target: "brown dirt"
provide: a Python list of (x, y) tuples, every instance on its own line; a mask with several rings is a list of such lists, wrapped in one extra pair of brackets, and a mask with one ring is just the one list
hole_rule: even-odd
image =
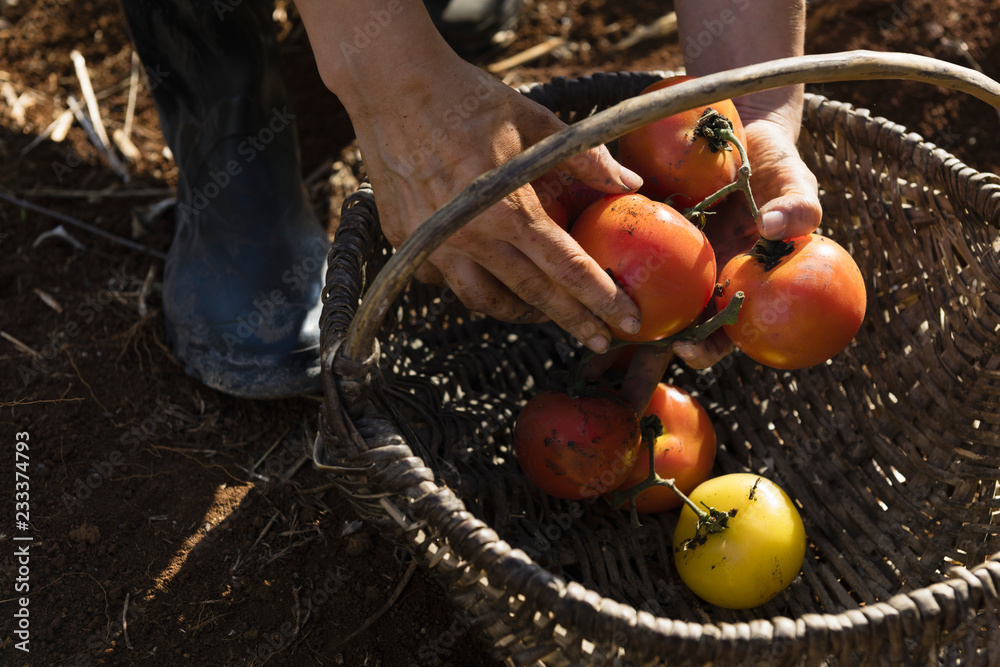
[[(0, 438), (5, 443), (0, 482), (5, 507), (0, 528), (0, 646), (5, 664), (191, 664), (497, 665), (430, 575), (419, 569), (405, 582), (409, 560), (367, 525), (302, 457), (316, 427), (318, 402), (304, 399), (258, 403), (219, 395), (187, 376), (164, 347), (156, 291), (162, 265), (159, 259), (67, 225), (67, 230), (87, 247), (81, 252), (57, 237), (34, 243), (58, 223), (46, 215), (0, 202), (0, 332)], [(89, 65), (109, 129), (121, 128), (127, 102), (131, 48), (116, 2), (4, 1), (0, 40), (0, 182), (5, 190), (118, 235), (130, 237), (132, 206), (150, 204), (169, 194), (177, 174), (164, 149), (148, 88), (140, 89), (132, 137), (140, 152), (127, 186), (106, 166), (77, 124), (60, 144), (47, 140), (21, 154), (80, 90), (69, 54), (79, 48)], [(813, 2), (810, 7), (809, 52), (863, 48), (919, 52), (1000, 74), (1000, 45), (993, 34), (1000, 9), (987, 1)], [(676, 37), (654, 39), (617, 54), (611, 47), (640, 24), (650, 23), (668, 8), (655, 0), (535, 0), (514, 41), (482, 63), (502, 59), (558, 33), (574, 45), (504, 74), (508, 82), (519, 82), (605, 70), (676, 68), (681, 61)], [(965, 95), (918, 84), (880, 83), (826, 85), (823, 94), (870, 109), (934, 140), (982, 171), (1000, 171), (995, 111)], [(358, 176), (350, 128), (336, 101), (320, 84), (301, 26), (291, 8), (278, 25), (301, 122), (305, 163), (317, 208), (335, 224), (339, 204)], [(30, 535), (30, 654), (15, 650), (18, 562), (14, 537)], [(15, 525), (15, 471), (30, 477), (30, 529)], [(140, 241), (160, 253), (168, 249), (173, 225), (164, 220)], [(344, 640), (391, 599), (404, 582), (396, 602), (366, 630)], [(22, 432), (29, 435), (28, 463), (18, 468), (14, 446)], [(114, 190), (114, 194), (78, 196), (71, 191)], [(154, 283), (147, 299), (140, 298), (149, 271)]]

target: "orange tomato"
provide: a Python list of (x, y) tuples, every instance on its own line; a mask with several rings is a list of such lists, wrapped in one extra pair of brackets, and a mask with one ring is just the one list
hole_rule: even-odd
[(702, 313), (712, 297), (716, 276), (716, 262), (714, 252), (704, 233), (670, 206), (638, 194), (607, 195), (588, 207), (573, 224), (571, 235), (599, 265), (609, 271), (640, 309), (642, 326), (637, 334), (629, 334), (612, 327), (613, 334), (618, 338), (635, 342), (657, 340), (674, 334), (688, 326)]
[[(738, 151), (727, 142), (710, 139), (699, 134), (698, 127), (703, 114), (710, 108), (729, 119), (735, 134), (742, 144), (746, 145), (743, 125), (735, 107), (729, 99), (714, 104), (698, 107), (643, 126), (621, 137), (619, 141), (619, 162), (639, 174), (645, 181), (640, 193), (657, 200), (670, 199), (669, 204), (680, 210), (694, 206), (723, 187), (735, 181), (741, 162)], [(642, 94), (662, 89), (694, 78), (689, 76), (677, 76), (662, 80), (647, 87)]]
[(848, 345), (860, 329), (866, 310), (866, 290), (860, 269), (846, 250), (833, 240), (814, 233), (779, 242), (787, 253), (779, 258), (761, 256), (757, 246), (749, 252), (738, 255), (728, 262), (720, 274), (721, 293), (716, 298), (717, 307), (722, 310), (737, 291), (743, 291), (745, 297), (736, 324), (724, 326), (728, 336), (743, 352), (759, 363), (776, 369), (797, 369), (824, 363)]

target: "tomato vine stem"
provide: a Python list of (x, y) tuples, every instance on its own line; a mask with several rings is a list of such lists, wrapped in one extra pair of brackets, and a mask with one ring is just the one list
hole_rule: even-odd
[(724, 512), (706, 505), (704, 509), (700, 507), (676, 486), (674, 479), (661, 478), (655, 471), (655, 442), (663, 433), (662, 421), (655, 415), (650, 415), (641, 420), (642, 437), (647, 446), (649, 457), (649, 475), (645, 480), (627, 489), (614, 491), (607, 496), (609, 504), (616, 508), (622, 507), (626, 502), (629, 504), (631, 517), (630, 521), (633, 528), (641, 527), (635, 501), (638, 496), (647, 489), (657, 486), (667, 486), (698, 516), (697, 530), (695, 536), (688, 542), (693, 543), (692, 548), (703, 542), (710, 534), (721, 532), (727, 528), (729, 518), (735, 515), (736, 509)]
[(731, 121), (727, 118), (713, 109), (708, 109), (699, 122), (696, 134), (709, 139), (714, 151), (715, 142), (726, 141), (736, 148), (740, 155), (741, 165), (737, 174), (737, 180), (725, 186), (705, 199), (695, 206), (683, 212), (684, 217), (692, 221), (697, 218), (702, 221), (699, 226), (704, 227), (704, 218), (706, 209), (735, 191), (739, 190), (743, 192), (747, 200), (753, 219), (757, 218), (759, 211), (755, 203), (750, 184), (751, 170), (749, 159), (745, 148), (735, 133)]
[(745, 294), (741, 291), (737, 291), (725, 307), (703, 323), (696, 325), (692, 325), (673, 335), (659, 340), (642, 343), (648, 345), (663, 347), (669, 346), (674, 342), (680, 340), (695, 342), (702, 342), (718, 329), (725, 325), (736, 325), (739, 311), (745, 299)]
[[(655, 341), (638, 342), (614, 339), (609, 346), (608, 352), (631, 345), (642, 345), (668, 348), (673, 342), (681, 340), (696, 342), (702, 342), (718, 329), (725, 325), (736, 325), (738, 313), (746, 297), (742, 291), (737, 291), (726, 307), (701, 324), (692, 325), (673, 335)], [(588, 349), (584, 353), (579, 362), (571, 371), (568, 382), (569, 386), (580, 388), (585, 385), (584, 375), (589, 364), (598, 354)]]

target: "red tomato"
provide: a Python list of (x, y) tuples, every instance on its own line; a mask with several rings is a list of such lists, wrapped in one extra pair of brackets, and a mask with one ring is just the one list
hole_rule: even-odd
[(758, 255), (758, 246), (747, 253), (736, 256), (724, 267), (719, 277), (722, 292), (716, 298), (717, 308), (723, 309), (736, 291), (743, 291), (745, 296), (736, 324), (724, 327), (731, 340), (746, 354), (763, 365), (780, 369), (798, 369), (821, 364), (845, 348), (858, 332), (866, 312), (866, 292), (863, 278), (857, 265), (844, 248), (831, 239), (815, 234), (782, 241), (788, 253), (778, 259), (769, 260)]
[[(695, 132), (706, 109), (712, 108), (730, 120), (737, 138), (746, 147), (743, 125), (731, 100), (724, 100), (713, 104), (692, 109), (643, 126), (621, 137), (619, 141), (619, 162), (640, 175), (645, 181), (639, 192), (653, 199), (662, 200), (673, 197), (669, 203), (680, 210), (694, 206), (723, 187), (735, 181), (741, 162), (738, 151), (729, 143), (711, 139)], [(647, 87), (643, 94), (668, 87), (695, 77), (678, 76), (662, 80)]]
[[(679, 490), (689, 495), (696, 487), (709, 478), (716, 455), (716, 434), (708, 414), (701, 404), (689, 394), (676, 386), (659, 383), (644, 415), (656, 415), (663, 424), (663, 433), (654, 442), (654, 469), (661, 478), (673, 479)], [(641, 513), (656, 513), (676, 508), (682, 504), (681, 498), (670, 487), (656, 486), (644, 491), (635, 498), (636, 510)], [(649, 460), (648, 441), (644, 439), (631, 472), (618, 490), (626, 490), (647, 479), (649, 474)]]
[(516, 458), (527, 477), (543, 491), (557, 498), (576, 500), (597, 496), (615, 489), (622, 483), (634, 464), (641, 437), (638, 417), (630, 404), (616, 394), (608, 392), (595, 396), (574, 396), (558, 391), (546, 391), (532, 398), (520, 412), (515, 423), (513, 435)]
[(583, 249), (602, 267), (609, 270), (639, 308), (641, 315), (641, 330), (634, 336), (612, 327), (615, 337), (633, 342), (658, 340), (684, 329), (702, 313), (712, 297), (716, 278), (716, 263), (713, 250), (704, 233), (671, 207), (638, 194), (607, 195), (586, 209), (574, 223), (571, 233)]

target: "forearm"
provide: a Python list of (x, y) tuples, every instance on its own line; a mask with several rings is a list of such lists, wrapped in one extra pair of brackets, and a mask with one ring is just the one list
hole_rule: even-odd
[[(698, 76), (756, 63), (804, 54), (805, 0), (678, 0), (676, 7), (686, 69), (689, 74)], [(802, 86), (790, 86), (759, 93), (735, 101), (741, 106), (784, 116), (781, 120), (792, 120), (797, 126), (801, 112)]]
[[(420, 0), (298, 0), (297, 5), (307, 30), (319, 72), (327, 88), (335, 94), (348, 112), (371, 177), (374, 170), (388, 177), (410, 178), (416, 165), (429, 176), (435, 176), (434, 185), (456, 186), (451, 176), (458, 168), (459, 156), (445, 154), (447, 137), (463, 119), (454, 117), (450, 110), (462, 101), (454, 102), (455, 96), (474, 95), (481, 80), (493, 78), (459, 58), (441, 37)], [(430, 211), (420, 211), (413, 215), (427, 215)]]
[(422, 2), (418, 0), (297, 0), (296, 5), (305, 25), (320, 74), (326, 86), (339, 97), (352, 117), (372, 115), (387, 109), (377, 107), (390, 100), (407, 107), (419, 106), (427, 88), (422, 79), (436, 70), (439, 60), (451, 51), (434, 26)]

